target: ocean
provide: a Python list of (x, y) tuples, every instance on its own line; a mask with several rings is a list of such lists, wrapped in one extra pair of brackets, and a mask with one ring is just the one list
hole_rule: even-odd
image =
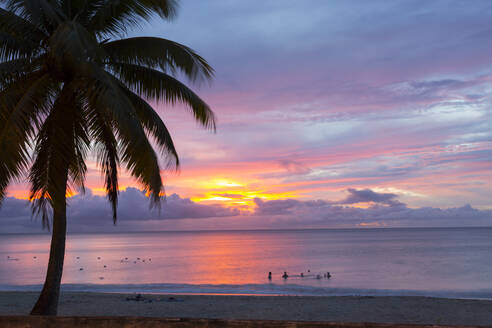
[[(393, 229), (376, 229), (241, 231), (160, 232), (98, 234), (68, 234), (62, 289), (68, 291), (93, 291), (97, 292), (268, 295), (414, 295), (461, 298), (492, 299), (492, 228), (397, 228)], [(0, 234), (0, 290), (9, 291), (41, 290), (48, 258), (50, 236), (46, 234)], [(325, 272), (330, 272), (331, 278), (324, 278)], [(282, 278), (284, 271), (290, 276), (286, 279)], [(268, 280), (268, 272), (272, 272), (272, 279)]]

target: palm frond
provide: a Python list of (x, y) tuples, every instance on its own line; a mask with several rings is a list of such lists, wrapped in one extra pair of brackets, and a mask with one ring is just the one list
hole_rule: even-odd
[(30, 22), (18, 16), (14, 13), (10, 11), (0, 8), (0, 31), (8, 34), (18, 39), (29, 41), (35, 44), (40, 44), (47, 36), (43, 31), (36, 26)]
[(113, 219), (113, 223), (116, 223), (117, 217), (118, 191), (118, 176), (119, 166), (118, 143), (113, 132), (113, 128), (112, 117), (105, 111), (89, 105), (87, 108), (87, 123), (91, 138), (95, 143), (96, 158), (104, 176), (106, 194), (112, 207)]
[(179, 167), (179, 158), (171, 136), (166, 126), (158, 114), (148, 103), (123, 85), (121, 86), (123, 91), (132, 103), (135, 109), (138, 118), (147, 131), (152, 137), (161, 151), (161, 154), (167, 158), (167, 167), (174, 166), (177, 170)]
[(113, 128), (116, 132), (116, 136), (119, 141), (120, 157), (121, 162), (125, 164), (127, 169), (130, 173), (143, 187), (150, 195), (153, 203), (158, 204), (163, 187), (158, 160), (156, 155), (146, 136), (145, 131), (141, 123), (138, 119), (134, 106), (109, 74), (98, 67), (93, 65), (89, 67), (81, 67), (86, 75), (87, 83), (87, 92), (89, 105), (95, 108), (99, 111), (104, 111), (110, 116), (113, 123)]
[(57, 1), (43, 0), (6, 0), (6, 6), (8, 10), (34, 25), (38, 27), (43, 27), (45, 31), (49, 33), (53, 31), (60, 22), (67, 19), (67, 18), (59, 6)]
[(192, 49), (176, 42), (161, 38), (153, 37), (136, 37), (117, 40), (106, 43), (102, 45), (109, 55), (110, 62), (119, 62), (146, 66), (152, 68), (157, 68), (167, 73), (176, 74), (176, 71), (181, 71), (189, 80), (194, 81), (203, 79), (210, 80), (213, 76), (213, 69), (207, 62)]
[(79, 91), (72, 87), (72, 93), (73, 95), (69, 105), (71, 110), (74, 111), (73, 123), (74, 155), (69, 164), (69, 174), (70, 182), (74, 188), (84, 192), (85, 190), (84, 184), (87, 168), (85, 161), (91, 143), (88, 129), (87, 114), (87, 107), (83, 97)]
[(0, 61), (7, 61), (19, 58), (23, 58), (35, 56), (39, 53), (39, 46), (33, 43), (29, 40), (25, 40), (19, 39), (7, 33), (0, 31)]
[(216, 127), (215, 116), (211, 109), (203, 100), (184, 84), (173, 77), (162, 72), (149, 68), (133, 64), (121, 63), (111, 63), (107, 65), (115, 74), (117, 78), (132, 90), (141, 95), (149, 99), (153, 99), (173, 105), (179, 102), (190, 108), (196, 120), (202, 125), (215, 131)]
[(12, 84), (26, 76), (40, 70), (42, 67), (42, 57), (28, 57), (26, 58), (20, 58), (2, 62), (0, 64), (0, 91)]
[(88, 26), (98, 35), (107, 35), (118, 36), (126, 33), (128, 28), (136, 27), (142, 21), (148, 21), (155, 14), (168, 19), (174, 17), (177, 7), (177, 0), (100, 0)]
[(53, 83), (47, 74), (33, 73), (0, 92), (0, 204), (5, 195), (5, 191), (9, 182), (18, 178), (26, 171), (30, 163), (29, 144), (30, 138), (32, 137), (49, 107), (50, 103), (50, 98), (53, 88)]

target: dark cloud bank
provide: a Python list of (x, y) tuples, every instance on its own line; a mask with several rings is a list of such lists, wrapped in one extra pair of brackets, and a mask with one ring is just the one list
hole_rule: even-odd
[[(216, 205), (203, 205), (174, 194), (167, 197), (160, 210), (150, 208), (148, 200), (140, 190), (133, 188), (128, 188), (120, 193), (118, 212), (118, 225), (116, 229), (112, 224), (110, 207), (105, 197), (94, 195), (89, 191), (84, 195), (78, 195), (69, 199), (69, 231), (74, 232), (142, 230), (156, 229), (162, 221), (204, 219), (222, 220), (220, 227), (227, 227), (227, 220), (240, 219), (245, 222), (242, 226), (252, 229), (271, 228), (287, 229), (291, 228), (328, 227), (415, 227), (438, 226), (492, 226), (492, 211), (475, 209), (469, 205), (461, 207), (444, 209), (427, 207), (414, 209), (397, 200), (398, 196), (392, 193), (380, 193), (367, 189), (348, 189), (347, 198), (337, 201), (314, 200), (302, 201), (293, 199), (273, 200), (267, 201), (256, 197), (255, 201), (256, 207), (254, 213), (242, 213), (238, 210)], [(0, 233), (40, 231), (40, 223), (31, 218), (31, 212), (26, 200), (9, 197), (4, 200), (0, 213)], [(357, 204), (369, 204), (369, 208), (361, 208), (350, 206)], [(215, 229), (212, 224), (208, 229)]]

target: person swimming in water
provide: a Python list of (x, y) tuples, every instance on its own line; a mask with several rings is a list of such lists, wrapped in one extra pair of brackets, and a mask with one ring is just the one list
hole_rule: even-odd
[(287, 279), (288, 277), (288, 276), (287, 272), (283, 272), (285, 273), (282, 275), (282, 278)]

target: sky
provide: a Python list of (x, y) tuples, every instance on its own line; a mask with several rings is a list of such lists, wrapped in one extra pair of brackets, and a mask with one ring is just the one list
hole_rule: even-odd
[[(87, 193), (74, 195), (69, 201), (69, 231), (82, 231), (260, 229), (447, 226), (492, 226), (492, 3), (488, 1), (316, 1), (253, 1), (182, 1), (177, 18), (168, 23), (157, 19), (128, 34), (164, 37), (190, 46), (209, 61), (215, 70), (214, 81), (190, 86), (216, 111), (218, 127), (216, 134), (198, 127), (185, 107), (152, 103), (171, 131), (181, 160), (180, 172), (162, 170), (167, 197), (160, 210), (150, 210), (148, 201), (128, 175), (122, 171), (118, 226), (112, 226), (109, 206), (104, 197), (101, 176), (93, 158), (88, 158)], [(0, 211), (0, 232), (41, 231), (40, 221), (31, 219), (26, 200), (28, 185), (22, 181), (12, 185)]]

